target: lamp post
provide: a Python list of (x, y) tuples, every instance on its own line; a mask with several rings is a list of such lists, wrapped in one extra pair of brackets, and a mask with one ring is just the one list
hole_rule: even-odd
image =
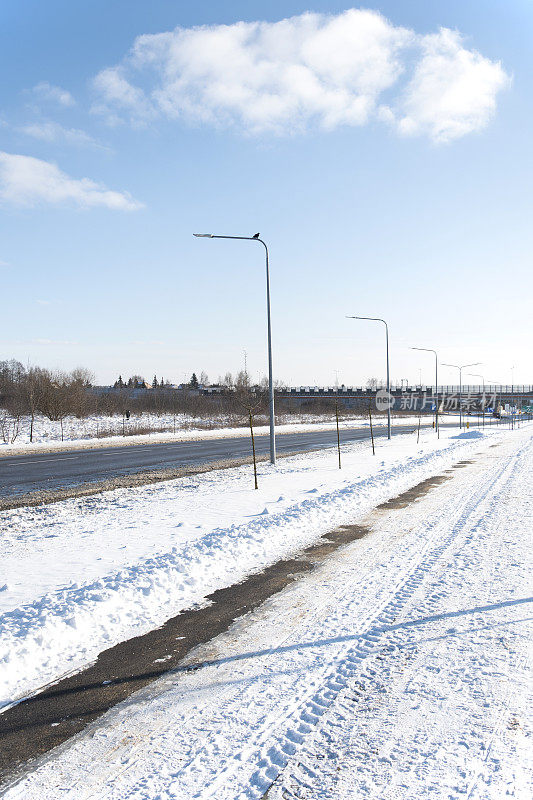
[(360, 320), (375, 321), (381, 322), (385, 325), (386, 337), (386, 365), (387, 387), (388, 398), (387, 415), (387, 436), (390, 441), (391, 437), (391, 408), (390, 383), (389, 360), (389, 347), (388, 326), (385, 320), (381, 318), (372, 318), (360, 316), (348, 316), (347, 318)]
[(500, 393), (499, 391), (500, 398), (499, 402), (500, 410), (500, 416), (499, 418), (501, 423), (502, 398), (502, 382), (500, 381), (493, 381), (489, 379), (489, 385), (494, 385), (495, 389), (495, 399), (496, 397), (498, 383), (500, 387)]
[(437, 352), (433, 349), (417, 347), (411, 347), (410, 349), (421, 351), (430, 352), (435, 355), (435, 402), (436, 406), (435, 415), (435, 425), (438, 438), (440, 438), (439, 424), (438, 417), (438, 363)]
[(470, 373), (469, 375), (472, 377), (477, 377), (482, 379), (483, 383), (483, 392), (482, 415), (482, 423), (483, 429), (485, 426), (485, 405), (486, 401), (485, 396), (485, 380), (483, 375), (479, 374), (474, 374)]
[(274, 406), (274, 395), (272, 357), (271, 326), (270, 293), (269, 262), (269, 255), (267, 245), (263, 240), (259, 238), (259, 233), (252, 236), (236, 236), (205, 234), (192, 234), (198, 238), (243, 240), (259, 242), (264, 246), (266, 259), (266, 288), (267, 310), (267, 330), (268, 352), (269, 386), (269, 405), (270, 427), (270, 461), (273, 466), (276, 462), (275, 427)]
[(480, 365), (483, 362), (476, 362), (471, 364), (463, 365), (441, 364), (445, 366), (456, 368), (459, 370), (460, 385), (459, 400), (459, 424), (460, 430), (462, 427), (462, 370), (468, 367)]

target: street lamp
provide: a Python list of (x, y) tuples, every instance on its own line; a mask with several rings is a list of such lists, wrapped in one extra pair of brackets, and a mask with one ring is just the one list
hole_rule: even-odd
[(460, 383), (459, 404), (459, 422), (460, 430), (462, 427), (462, 370), (468, 367), (480, 365), (483, 362), (476, 362), (465, 365), (461, 365), (443, 364), (441, 365), (456, 368), (459, 370)]
[(495, 397), (496, 399), (497, 389), (498, 384), (500, 386), (500, 390), (499, 395), (500, 396), (499, 403), (500, 422), (501, 422), (502, 400), (502, 382), (500, 381), (493, 381), (489, 378), (489, 385), (494, 385), (495, 389)]
[(421, 351), (430, 352), (435, 355), (435, 402), (436, 406), (435, 421), (435, 425), (438, 438), (440, 438), (439, 424), (438, 419), (438, 365), (437, 352), (433, 349), (417, 347), (411, 347), (410, 349)]
[(482, 421), (483, 429), (485, 426), (485, 405), (486, 401), (485, 394), (485, 380), (483, 375), (479, 374), (475, 374), (470, 373), (469, 375), (472, 377), (477, 377), (482, 379), (483, 383), (483, 392), (482, 413), (482, 417), (483, 423)]
[(387, 416), (387, 434), (389, 441), (391, 438), (391, 410), (390, 405), (391, 401), (390, 390), (389, 356), (389, 347), (388, 326), (385, 320), (381, 318), (372, 318), (360, 316), (347, 316), (347, 318), (360, 320), (375, 321), (381, 322), (385, 325), (386, 337), (386, 364), (387, 386), (388, 399)]
[(259, 234), (250, 237), (246, 236), (236, 236), (205, 234), (192, 234), (198, 238), (225, 239), (255, 241), (260, 243), (265, 247), (266, 263), (266, 288), (267, 310), (267, 330), (268, 352), (269, 382), (269, 404), (270, 426), (270, 461), (273, 466), (276, 462), (275, 427), (273, 374), (272, 361), (271, 326), (270, 293), (269, 262), (269, 255), (267, 245), (263, 240), (259, 238)]

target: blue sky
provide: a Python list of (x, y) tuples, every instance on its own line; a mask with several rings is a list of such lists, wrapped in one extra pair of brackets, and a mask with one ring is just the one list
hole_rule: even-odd
[[(377, 325), (344, 319), (348, 313), (385, 317), (390, 323), (392, 379), (432, 380), (432, 357), (408, 351), (410, 345), (437, 348), (444, 363), (481, 362), (486, 379), (514, 381), (531, 383), (531, 211), (533, 114), (531, 100), (533, 8), (528, 0), (365, 2), (366, 15), (342, 16), (352, 6), (325, 2), (177, 3), (169, 0), (94, 2), (6, 0), (0, 9), (0, 56), (3, 72), (0, 109), (0, 274), (3, 296), (0, 356), (57, 368), (90, 367), (102, 383), (135, 372), (176, 380), (205, 369), (211, 378), (242, 367), (244, 349), (254, 378), (266, 372), (264, 274), (263, 251), (253, 243), (194, 240), (193, 231), (249, 235), (259, 230), (270, 246), (275, 375), (294, 384), (341, 382), (354, 385), (384, 375), (383, 334)], [(452, 370), (441, 369), (442, 382), (456, 379)], [(135, 62), (127, 54), (141, 35)], [(268, 23), (253, 30), (235, 23)], [(207, 40), (194, 28), (207, 25)], [(452, 99), (441, 100), (452, 86)]]

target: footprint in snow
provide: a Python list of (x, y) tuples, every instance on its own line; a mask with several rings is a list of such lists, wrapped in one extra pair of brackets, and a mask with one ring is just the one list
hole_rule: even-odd
[(309, 489), (307, 493), (311, 494), (312, 493), (317, 493), (318, 491), (318, 489), (316, 488), (310, 490)]
[(269, 513), (269, 512), (268, 508), (265, 507), (261, 513), (260, 511), (260, 515), (268, 515)]

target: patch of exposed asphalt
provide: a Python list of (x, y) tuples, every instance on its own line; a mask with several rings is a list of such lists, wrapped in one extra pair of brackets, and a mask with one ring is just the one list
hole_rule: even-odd
[(143, 687), (172, 670), (178, 673), (197, 668), (202, 664), (179, 666), (185, 656), (198, 645), (206, 643), (229, 628), (235, 620), (251, 611), (322, 562), (330, 553), (368, 533), (370, 528), (360, 525), (346, 525), (322, 536), (320, 541), (288, 559), (282, 560), (238, 584), (216, 591), (206, 597), (208, 605), (183, 612), (170, 619), (161, 627), (117, 645), (102, 652), (94, 664), (74, 675), (65, 678), (0, 713), (0, 780), (11, 785), (34, 760), (73, 736), (112, 707)]
[(446, 480), (450, 479), (450, 475), (439, 475), (426, 479), (410, 489), (382, 503), (376, 507), (376, 511), (386, 511), (404, 508), (409, 505)]
[(75, 674), (66, 677), (12, 706), (0, 714), (0, 782), (4, 791), (37, 765), (36, 760), (69, 739), (114, 706), (145, 686), (172, 670), (179, 680), (179, 673), (200, 668), (205, 662), (183, 661), (198, 645), (207, 643), (228, 629), (235, 620), (256, 608), (269, 598), (320, 565), (331, 554), (368, 534), (372, 530), (373, 515), (403, 508), (422, 497), (452, 476), (438, 475), (425, 480), (376, 508), (361, 524), (343, 525), (325, 534), (313, 545), (250, 576), (240, 583), (216, 591), (206, 597), (208, 605), (183, 611), (155, 630), (121, 643), (102, 652), (95, 663)]
[[(396, 509), (404, 508), (413, 502), (419, 499), (432, 489), (449, 479), (454, 470), (464, 468), (476, 462), (474, 459), (460, 461), (455, 464), (449, 469), (445, 470), (443, 474), (431, 477), (421, 482), (405, 492), (382, 503), (376, 507), (375, 511), (386, 511)], [(490, 445), (494, 447), (499, 445)], [(477, 454), (482, 456), (482, 453)]]

